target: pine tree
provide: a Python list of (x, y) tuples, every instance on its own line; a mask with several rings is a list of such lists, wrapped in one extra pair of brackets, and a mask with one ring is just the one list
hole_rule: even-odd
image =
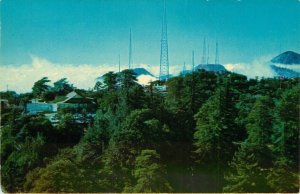
[(44, 150), (44, 145), (45, 143), (43, 135), (38, 134), (36, 138), (26, 137), (25, 142), (19, 145), (17, 149), (13, 151), (3, 165), (1, 165), (1, 183), (3, 184), (4, 188), (7, 192), (20, 192), (22, 191), (25, 180), (26, 173), (30, 170), (40, 165), (42, 159), (42, 155)]
[(160, 157), (155, 150), (142, 150), (141, 154), (140, 155), (136, 157), (134, 172), (134, 176), (136, 180), (136, 185), (133, 186), (132, 191), (135, 192), (139, 193), (144, 192), (150, 193), (157, 192), (171, 192), (172, 188), (166, 178), (166, 170), (165, 170), (163, 165), (160, 164)]
[(35, 82), (33, 87), (32, 88), (32, 92), (34, 96), (38, 98), (38, 97), (42, 97), (43, 94), (50, 89), (50, 86), (47, 85), (48, 81), (49, 82), (51, 81), (47, 78), (49, 77), (43, 77), (43, 78)]
[(42, 168), (37, 168), (30, 172), (26, 177), (26, 181), (23, 188), (27, 191), (37, 193), (47, 192), (49, 193), (66, 192), (70, 193), (71, 192), (82, 192), (85, 188), (82, 183), (86, 180), (82, 180), (83, 178), (81, 174), (81, 170), (77, 164), (72, 160), (75, 158), (73, 153), (71, 149), (65, 149), (58, 155), (52, 160), (48, 163), (46, 167)]
[(300, 87), (298, 86), (292, 88), (285, 91), (282, 96), (277, 105), (275, 110), (276, 120), (273, 130), (274, 130), (273, 143), (274, 147), (273, 152), (275, 160), (274, 167), (270, 169), (270, 172), (267, 178), (269, 186), (276, 192), (295, 192), (299, 191), (299, 171), (298, 167), (299, 163), (299, 117), (299, 99)]
[(239, 134), (236, 127), (234, 121), (236, 113), (234, 101), (232, 94), (227, 84), (225, 87), (218, 89), (214, 95), (200, 108), (199, 112), (195, 115), (196, 123), (196, 130), (194, 134), (195, 144), (196, 149), (195, 151), (198, 156), (200, 162), (216, 162), (226, 164), (228, 160), (230, 160), (236, 148), (233, 142), (239, 140)]
[(272, 131), (272, 100), (267, 97), (260, 97), (255, 103), (252, 110), (247, 118), (247, 123), (246, 127), (248, 135), (248, 137), (241, 145), (230, 164), (232, 171), (225, 178), (229, 183), (222, 189), (226, 192), (269, 192), (271, 191), (266, 182), (266, 177), (268, 170), (271, 166), (271, 154), (270, 145), (271, 141), (270, 139)]
[(117, 74), (116, 74), (113, 72), (109, 72), (103, 75), (104, 81), (103, 80), (104, 84), (104, 85), (108, 91), (112, 91), (116, 89), (117, 85)]

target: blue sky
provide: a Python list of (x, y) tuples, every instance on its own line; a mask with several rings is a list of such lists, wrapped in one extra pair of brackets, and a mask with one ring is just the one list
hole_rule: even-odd
[[(118, 54), (121, 54), (121, 63), (125, 65), (128, 61), (128, 51), (129, 29), (132, 28), (133, 50), (133, 61), (138, 64), (142, 63), (153, 65), (159, 64), (161, 21), (163, 6), (163, 0), (17, 0), (1, 0), (1, 20), (2, 26), (0, 60), (1, 65), (14, 65), (27, 64), (31, 62), (31, 55), (42, 57), (57, 63), (76, 64), (113, 64), (118, 62)], [(227, 63), (249, 62), (262, 55), (275, 55), (284, 50), (300, 51), (300, 0), (243, 0), (239, 1), (233, 0), (167, 0), (167, 11), (170, 65), (182, 64), (185, 60), (188, 64), (191, 59), (191, 53), (194, 49), (196, 62), (201, 63), (202, 42), (205, 36), (210, 45), (210, 56), (212, 62), (214, 58), (215, 40), (218, 39), (219, 45), (220, 63)]]

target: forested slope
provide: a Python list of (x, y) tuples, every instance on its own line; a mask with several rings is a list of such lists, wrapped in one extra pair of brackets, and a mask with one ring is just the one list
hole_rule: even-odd
[[(104, 75), (104, 83), (97, 83), (94, 91), (77, 90), (83, 95), (97, 99), (97, 111), (93, 121), (88, 125), (80, 125), (72, 119), (72, 112), (67, 110), (59, 112), (60, 122), (54, 127), (42, 114), (34, 115), (24, 114), (13, 106), (1, 112), (1, 183), (3, 191), (12, 192), (298, 192), (299, 186), (298, 156), (299, 152), (299, 96), (300, 92), (299, 79), (248, 79), (242, 75), (227, 73), (218, 74), (213, 72), (199, 71), (189, 74), (172, 78), (166, 82), (167, 92), (161, 92), (155, 89), (155, 82), (144, 88), (137, 84), (134, 72), (130, 70), (125, 70), (118, 74), (111, 72)], [(13, 92), (2, 92), (1, 97), (9, 100), (11, 104), (22, 105), (32, 98), (37, 97), (52, 101), (58, 93), (66, 93), (73, 88), (63, 80), (63, 86), (55, 89), (46, 86), (48, 80), (44, 79), (34, 86), (33, 93), (18, 95)]]

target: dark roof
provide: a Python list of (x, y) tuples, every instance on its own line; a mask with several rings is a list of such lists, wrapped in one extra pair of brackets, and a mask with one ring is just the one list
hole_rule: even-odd
[(58, 103), (76, 103), (84, 101), (85, 102), (89, 101), (90, 102), (94, 100), (93, 98), (85, 97), (82, 96), (78, 94), (74, 91), (72, 92), (71, 92), (66, 95), (66, 99), (65, 99), (62, 101)]

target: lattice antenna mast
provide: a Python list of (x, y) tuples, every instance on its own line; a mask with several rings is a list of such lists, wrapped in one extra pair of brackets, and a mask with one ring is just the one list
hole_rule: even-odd
[(182, 72), (185, 73), (186, 69), (186, 63), (184, 61), (183, 68)]
[(215, 56), (215, 64), (219, 64), (219, 56), (218, 45), (218, 41), (216, 41), (216, 45)]
[(207, 46), (207, 59), (206, 63), (209, 64), (209, 43)]
[(118, 59), (118, 63), (119, 73), (120, 73), (121, 68), (120, 55), (119, 53), (118, 57), (119, 61)]
[(192, 70), (194, 73), (195, 68), (194, 55), (194, 49), (192, 52)]
[(166, 8), (166, 0), (164, 2), (164, 11), (162, 21), (162, 27), (161, 44), (160, 62), (160, 69), (159, 80), (168, 80), (169, 78), (169, 65), (168, 48), (167, 30), (167, 25)]
[(129, 61), (128, 66), (130, 70), (132, 67), (132, 42), (131, 33), (131, 29), (130, 27), (130, 31), (129, 44)]
[(206, 62), (206, 38), (204, 38), (203, 43), (203, 51), (202, 60), (202, 64), (203, 66)]

